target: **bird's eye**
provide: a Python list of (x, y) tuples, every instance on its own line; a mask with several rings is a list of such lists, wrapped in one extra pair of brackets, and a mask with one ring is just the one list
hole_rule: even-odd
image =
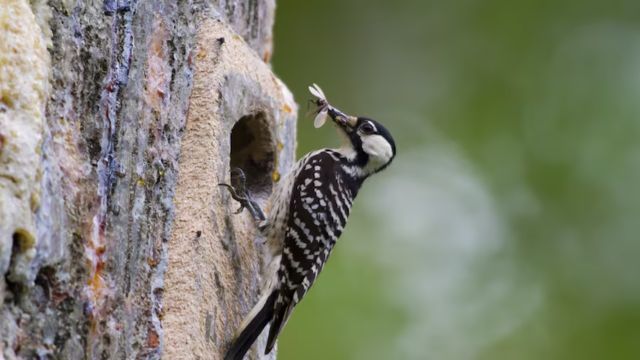
[(370, 134), (374, 132), (374, 128), (372, 124), (370, 123), (364, 123), (360, 128), (363, 133), (366, 134)]

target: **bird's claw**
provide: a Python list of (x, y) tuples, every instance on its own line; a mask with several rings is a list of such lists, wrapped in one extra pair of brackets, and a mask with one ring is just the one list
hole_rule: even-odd
[(236, 167), (232, 172), (231, 180), (234, 185), (223, 183), (219, 183), (218, 185), (227, 189), (233, 199), (240, 203), (240, 207), (233, 214), (239, 214), (246, 208), (251, 214), (255, 220), (261, 222), (265, 221), (265, 216), (259, 205), (254, 201), (246, 187), (246, 178), (243, 171)]

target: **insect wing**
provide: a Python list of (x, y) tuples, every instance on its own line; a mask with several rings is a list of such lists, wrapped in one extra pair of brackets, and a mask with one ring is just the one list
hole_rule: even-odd
[(319, 128), (321, 127), (325, 124), (328, 113), (326, 109), (323, 109), (317, 114), (314, 120), (314, 126), (315, 128)]
[(311, 94), (320, 99), (326, 99), (326, 96), (318, 85), (314, 83), (313, 85), (308, 87), (308, 88)]

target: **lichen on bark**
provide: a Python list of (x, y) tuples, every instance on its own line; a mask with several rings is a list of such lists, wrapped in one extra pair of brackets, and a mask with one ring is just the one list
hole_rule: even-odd
[[(6, 279), (12, 283), (25, 284), (34, 280), (29, 268), (36, 254), (37, 239), (36, 232), (35, 213), (40, 204), (40, 191), (39, 182), (42, 176), (41, 149), (45, 106), (48, 92), (49, 55), (46, 49), (47, 40), (39, 29), (35, 17), (28, 4), (22, 1), (12, 0), (4, 2), (0, 16), (0, 32), (3, 36), (0, 42), (0, 220), (0, 273), (7, 274)], [(4, 279), (0, 279), (0, 303), (4, 298), (2, 288)]]

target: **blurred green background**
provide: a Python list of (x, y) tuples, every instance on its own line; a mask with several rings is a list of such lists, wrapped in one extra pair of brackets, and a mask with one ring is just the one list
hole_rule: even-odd
[(278, 359), (640, 359), (640, 14), (640, 1), (560, 0), (490, 1), (278, 0), (273, 67), (293, 91), (300, 106), (298, 154), (337, 143), (331, 126), (313, 130), (311, 117), (305, 117), (308, 84), (317, 81), (334, 104), (348, 113), (367, 115), (385, 123), (396, 139), (398, 154), (392, 167), (364, 184), (348, 226), (320, 279), (295, 312), (281, 337)]

